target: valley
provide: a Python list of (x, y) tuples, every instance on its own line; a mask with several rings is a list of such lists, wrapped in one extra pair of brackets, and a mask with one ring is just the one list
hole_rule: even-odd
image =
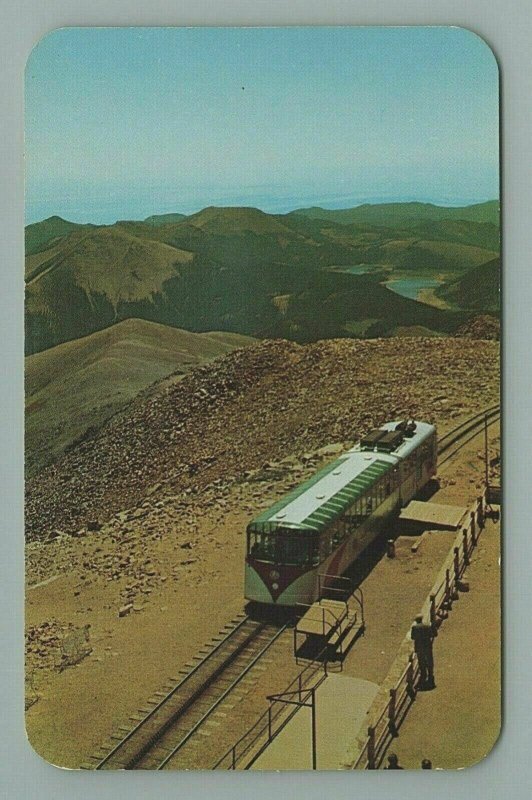
[[(121, 320), (136, 318), (197, 332), (217, 330), (259, 338), (284, 338), (302, 343), (327, 338), (392, 336), (407, 327), (445, 335), (454, 332), (474, 313), (498, 314), (498, 269), (494, 266), (499, 249), (498, 203), (456, 209), (410, 203), (339, 211), (301, 210), (282, 215), (267, 214), (255, 208), (208, 208), (187, 217), (177, 213), (150, 217), (143, 221), (120, 221), (108, 226), (77, 225), (54, 217), (28, 227), (26, 275), (26, 351), (29, 355), (104, 329)], [(474, 296), (479, 277), (485, 285), (484, 295)], [(419, 292), (411, 281), (419, 281)]]

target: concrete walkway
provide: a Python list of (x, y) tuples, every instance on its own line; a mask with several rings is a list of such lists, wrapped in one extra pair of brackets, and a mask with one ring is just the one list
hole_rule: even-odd
[[(340, 674), (330, 674), (316, 691), (316, 722), (317, 770), (339, 770), (344, 768), (346, 752), (364, 722), (364, 718), (379, 688), (376, 683)], [(277, 737), (253, 765), (253, 770), (307, 770), (312, 768), (311, 708), (301, 708)]]

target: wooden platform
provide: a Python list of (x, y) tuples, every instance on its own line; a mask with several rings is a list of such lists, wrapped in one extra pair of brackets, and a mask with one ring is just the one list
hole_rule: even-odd
[(297, 631), (308, 636), (324, 636), (327, 638), (336, 630), (341, 627), (348, 614), (348, 608), (346, 603), (340, 601), (328, 599), (323, 599), (315, 603), (309, 608), (297, 624)]
[(466, 507), (461, 507), (413, 500), (409, 502), (407, 506), (401, 510), (399, 517), (400, 521), (422, 524), (429, 526), (433, 529), (457, 530), (465, 520), (468, 511)]

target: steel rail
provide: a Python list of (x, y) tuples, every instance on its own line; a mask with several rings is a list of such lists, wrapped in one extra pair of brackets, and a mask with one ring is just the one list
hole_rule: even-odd
[[(230, 768), (234, 769), (236, 761), (242, 759), (257, 742), (261, 735), (268, 729), (269, 725), (268, 720), (270, 711), (266, 710), (246, 732), (221, 756), (212, 768), (214, 770), (218, 768), (230, 755), (232, 764)], [(317, 654), (314, 660), (307, 664), (293, 679), (285, 689), (283, 693), (288, 692), (297, 685), (299, 692), (309, 691), (311, 687), (303, 686), (303, 677), (308, 673), (305, 680), (314, 678), (315, 674), (324, 670), (324, 677), (327, 677), (327, 662), (319, 660), (326, 654), (327, 646)], [(237, 747), (253, 733), (254, 731), (254, 736), (237, 756)], [(283, 710), (281, 703), (278, 711), (271, 715), (271, 721), (276, 720)], [(314, 684), (314, 688), (321, 684), (323, 679), (321, 677), (318, 683)], [(290, 713), (292, 715), (296, 713), (297, 709)], [(254, 756), (254, 759), (259, 756)]]
[[(439, 459), (439, 466), (444, 464), (462, 448), (466, 444), (477, 436), (487, 422), (488, 427), (500, 419), (500, 409), (498, 406), (478, 415), (477, 415), (452, 431), (440, 440), (444, 445), (437, 450), (439, 455), (445, 454), (444, 458)], [(459, 445), (451, 452), (447, 451), (456, 444)], [(449, 441), (445, 440), (451, 437)], [(467, 435), (468, 438), (464, 439)]]
[(158, 770), (163, 769), (166, 765), (181, 749), (196, 732), (200, 728), (203, 723), (226, 698), (262, 657), (265, 653), (289, 626), (285, 625), (279, 629), (268, 643), (259, 652), (247, 666), (240, 672), (238, 676), (227, 688), (191, 729), (163, 760), (156, 768)]
[(94, 769), (100, 769), (139, 731), (143, 728), (146, 724), (168, 701), (177, 691), (181, 689), (214, 654), (250, 620), (249, 616), (245, 616), (239, 623), (235, 625), (221, 641), (195, 665), (187, 675), (180, 681), (137, 723), (98, 763)]
[(465, 420), (453, 429), (445, 434), (439, 440), (438, 445), (438, 452), (443, 453), (456, 442), (458, 441), (471, 430), (480, 427), (486, 418), (491, 419), (495, 416), (500, 415), (500, 405), (495, 405), (484, 410)]

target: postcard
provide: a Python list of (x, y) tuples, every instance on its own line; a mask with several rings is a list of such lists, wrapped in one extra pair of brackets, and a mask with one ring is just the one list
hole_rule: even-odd
[(43, 37), (29, 56), (26, 71), (25, 383), (26, 731), (37, 754), (58, 767), (91, 770), (450, 770), (472, 766), (488, 755), (501, 732), (500, 509), (500, 299), (499, 82), (496, 58), (484, 40), (466, 29), (440, 27), (145, 28), (63, 28)]

